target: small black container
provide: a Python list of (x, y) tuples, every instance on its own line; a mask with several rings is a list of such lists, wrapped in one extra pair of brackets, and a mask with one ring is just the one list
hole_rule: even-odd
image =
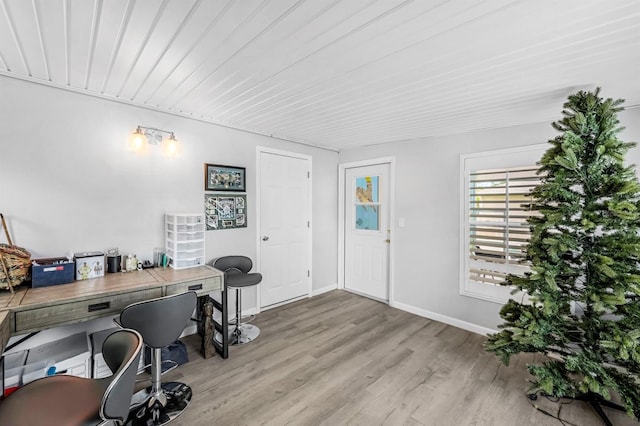
[(121, 257), (118, 255), (108, 255), (107, 258), (107, 265), (106, 272), (111, 273), (120, 272), (121, 270)]

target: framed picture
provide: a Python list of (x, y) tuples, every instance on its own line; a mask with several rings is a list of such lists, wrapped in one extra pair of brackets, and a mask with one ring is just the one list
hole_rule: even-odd
[(245, 168), (221, 165), (209, 164), (205, 164), (205, 191), (232, 191), (245, 192), (246, 190)]
[(204, 202), (206, 221), (206, 230), (214, 230), (240, 228), (247, 228), (246, 215), (246, 195), (234, 194), (210, 193), (204, 195)]

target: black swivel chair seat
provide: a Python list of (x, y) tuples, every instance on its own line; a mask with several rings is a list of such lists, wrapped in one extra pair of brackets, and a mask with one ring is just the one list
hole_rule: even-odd
[(251, 259), (245, 256), (234, 255), (218, 258), (213, 263), (213, 267), (225, 273), (225, 287), (236, 289), (236, 315), (234, 327), (229, 336), (229, 344), (236, 345), (247, 343), (253, 340), (259, 336), (260, 332), (259, 328), (253, 324), (241, 323), (241, 289), (259, 284), (263, 276), (259, 273), (249, 273), (253, 266)]
[(109, 424), (122, 425), (127, 418), (131, 399), (134, 389), (136, 376), (142, 345), (142, 336), (134, 330), (121, 329), (110, 334), (103, 343), (102, 353), (106, 363), (113, 373), (110, 377), (98, 379), (90, 379), (66, 375), (57, 375), (36, 380), (15, 391), (4, 401), (0, 401), (0, 425), (27, 425), (32, 426), (47, 425), (104, 425)]
[(161, 425), (169, 422), (181, 414), (191, 401), (192, 393), (190, 386), (180, 382), (161, 382), (162, 368), (161, 349), (178, 339), (191, 317), (195, 309), (197, 297), (196, 292), (188, 292), (140, 302), (130, 305), (121, 312), (119, 322), (123, 327), (131, 328), (139, 331), (143, 338), (144, 343), (151, 348), (151, 386), (136, 393), (133, 398), (131, 413), (127, 425)]

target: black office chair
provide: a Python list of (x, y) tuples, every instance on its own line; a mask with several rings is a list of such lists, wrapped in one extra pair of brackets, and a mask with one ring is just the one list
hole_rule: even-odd
[(0, 424), (5, 425), (102, 425), (111, 424), (122, 425), (128, 416), (131, 398), (134, 390), (136, 374), (142, 347), (142, 336), (134, 330), (122, 329), (111, 333), (103, 343), (102, 351), (105, 361), (113, 373), (110, 377), (98, 379), (89, 379), (66, 375), (51, 376), (36, 380), (15, 391), (5, 400), (0, 403)]
[(213, 267), (225, 273), (225, 286), (229, 288), (235, 288), (236, 292), (236, 315), (234, 327), (229, 336), (229, 344), (236, 345), (247, 343), (253, 340), (259, 336), (260, 332), (259, 328), (254, 325), (246, 323), (241, 323), (241, 289), (259, 284), (263, 276), (259, 273), (249, 273), (253, 266), (251, 259), (245, 256), (234, 255), (217, 258), (213, 263)]
[(127, 306), (120, 314), (119, 322), (123, 327), (135, 329), (142, 335), (144, 343), (151, 348), (151, 386), (136, 393), (133, 398), (131, 413), (127, 424), (148, 426), (165, 424), (181, 414), (191, 401), (192, 393), (190, 386), (180, 382), (161, 382), (162, 368), (161, 349), (178, 339), (191, 317), (195, 309), (197, 297), (196, 292), (187, 292), (141, 302)]

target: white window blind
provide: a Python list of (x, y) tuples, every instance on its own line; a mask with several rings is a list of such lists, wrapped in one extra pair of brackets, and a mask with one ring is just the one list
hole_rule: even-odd
[(528, 217), (539, 214), (532, 210), (531, 190), (540, 184), (536, 163), (547, 148), (543, 145), (461, 155), (461, 191), (461, 212), (463, 224), (460, 237), (460, 294), (500, 303), (504, 303), (511, 295), (512, 288), (501, 285), (508, 274), (522, 275), (529, 270), (525, 252), (530, 236)]
[(527, 218), (536, 212), (532, 211), (530, 191), (541, 182), (536, 174), (537, 167), (524, 167), (504, 169), (480, 170), (470, 172), (469, 185), (469, 206), (468, 210), (469, 220), (469, 280), (495, 285), (503, 282), (507, 274), (521, 274), (528, 270), (528, 264), (524, 263), (526, 246), (530, 237), (530, 233)]

